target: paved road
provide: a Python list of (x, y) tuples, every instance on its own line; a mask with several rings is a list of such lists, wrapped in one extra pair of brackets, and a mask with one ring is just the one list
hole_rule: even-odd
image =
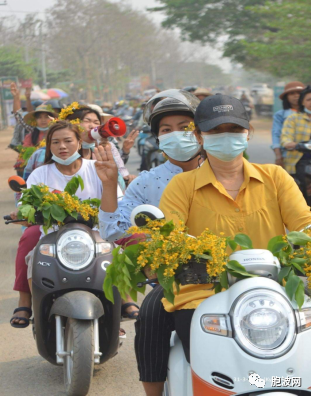
[[(14, 278), (14, 265), (17, 244), (21, 234), (19, 226), (10, 225), (6, 226), (0, 221), (0, 253), (0, 353), (0, 395), (64, 395), (62, 368), (53, 366), (45, 361), (37, 354), (35, 345), (30, 327), (25, 329), (13, 329), (9, 324), (9, 320), (13, 311), (17, 304), (17, 294), (12, 289)], [(96, 367), (93, 383), (90, 391), (90, 395), (144, 395), (143, 390), (139, 381), (133, 347), (134, 330), (133, 322), (122, 323), (128, 336), (116, 357), (103, 365)], [(11, 151), (5, 149), (9, 143), (12, 131), (0, 131), (0, 180), (1, 216), (10, 212), (14, 208), (13, 195), (7, 185), (7, 178), (13, 174), (12, 168), (16, 156)], [(272, 124), (268, 121), (254, 121), (255, 132), (253, 138), (250, 142), (249, 154), (252, 162), (264, 163), (273, 161), (272, 151), (269, 149), (270, 141), (269, 131)], [(139, 160), (135, 148), (129, 162), (130, 173), (136, 173), (139, 165)]]

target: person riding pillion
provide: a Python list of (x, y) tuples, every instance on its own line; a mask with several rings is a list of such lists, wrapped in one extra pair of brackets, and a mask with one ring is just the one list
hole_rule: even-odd
[(143, 171), (129, 186), (122, 201), (117, 203), (116, 182), (116, 170), (109, 148), (101, 149), (98, 153), (98, 174), (102, 181), (105, 191), (105, 196), (103, 196), (99, 215), (100, 229), (101, 236), (109, 241), (115, 241), (121, 238), (131, 225), (130, 216), (133, 209), (139, 205), (144, 204), (158, 205), (163, 191), (171, 179), (177, 174), (194, 169), (198, 166), (202, 158), (201, 153), (201, 146), (196, 140), (191, 131), (185, 131), (194, 118), (194, 113), (199, 101), (196, 97), (183, 90), (172, 89), (158, 93), (148, 101), (144, 111), (145, 121), (151, 126), (151, 130), (159, 142), (159, 146), (168, 160), (165, 163), (149, 171)]

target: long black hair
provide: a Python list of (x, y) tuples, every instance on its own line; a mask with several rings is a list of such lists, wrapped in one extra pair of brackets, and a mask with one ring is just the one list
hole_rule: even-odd
[(288, 99), (287, 93), (286, 96), (285, 94), (282, 101), (283, 107), (283, 109), (286, 110), (291, 109), (291, 105)]
[(299, 107), (299, 112), (303, 113), (305, 112), (304, 109), (303, 101), (306, 95), (310, 93), (311, 93), (311, 85), (309, 85), (302, 91), (301, 91), (298, 103)]

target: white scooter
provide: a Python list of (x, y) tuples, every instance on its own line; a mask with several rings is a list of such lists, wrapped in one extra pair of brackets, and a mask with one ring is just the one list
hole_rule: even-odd
[[(191, 325), (190, 348), (190, 365), (186, 360), (181, 342), (175, 332), (172, 333), (168, 372), (164, 395), (183, 396), (203, 395), (207, 396), (248, 395), (283, 395), (284, 393), (294, 395), (311, 395), (311, 367), (311, 301), (307, 296), (300, 312), (297, 305), (289, 300), (284, 289), (277, 281), (278, 274), (281, 268), (278, 259), (268, 250), (253, 249), (234, 252), (229, 260), (235, 260), (242, 264), (248, 272), (261, 276), (237, 281), (234, 277), (229, 276), (230, 289), (210, 297), (200, 304), (194, 313)], [(139, 219), (135, 220), (136, 215), (142, 213), (153, 219), (165, 217), (157, 207), (143, 205), (134, 209), (131, 217), (132, 223), (141, 226)]]

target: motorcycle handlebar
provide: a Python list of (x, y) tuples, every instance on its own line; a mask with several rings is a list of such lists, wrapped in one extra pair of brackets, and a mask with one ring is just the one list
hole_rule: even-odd
[(2, 217), (4, 218), (2, 219), (7, 220), (12, 220), (11, 216), (10, 215), (6, 215)]

